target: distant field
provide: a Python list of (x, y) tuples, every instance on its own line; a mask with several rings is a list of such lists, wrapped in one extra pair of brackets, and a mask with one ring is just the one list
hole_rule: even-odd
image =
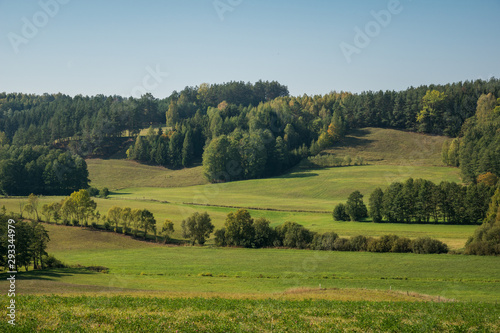
[(362, 157), (370, 164), (397, 165), (413, 165), (442, 166), (441, 157), (441, 150), (443, 142), (449, 138), (442, 136), (433, 136), (429, 135), (390, 129), (374, 128), (364, 128), (362, 129), (352, 130), (347, 136), (344, 141), (327, 150), (327, 152), (335, 154), (341, 157), (348, 155), (352, 158), (358, 156)]
[[(426, 255), (383, 253), (333, 252), (304, 250), (215, 248), (209, 247), (175, 247), (144, 243), (124, 236), (59, 226), (48, 226), (52, 240), (48, 251), (67, 264), (103, 266), (110, 268), (109, 274), (97, 273), (78, 268), (23, 272), (19, 274), (18, 290), (20, 294), (45, 293), (113, 292), (161, 291), (166, 293), (267, 294), (281, 293), (298, 288), (340, 288), (394, 291), (423, 294), (449, 299), (485, 301), (494, 301), (500, 298), (499, 282), (500, 270), (499, 257), (489, 257), (454, 255)], [(6, 288), (6, 280), (1, 278), (0, 288)]]
[(86, 159), (89, 172), (89, 177), (91, 180), (91, 185), (100, 189), (107, 187), (111, 190), (121, 189), (131, 187), (180, 187), (203, 184), (207, 183), (202, 174), (202, 167), (198, 167), (180, 170), (172, 170), (157, 166), (152, 166), (144, 165), (134, 161), (114, 159), (105, 160), (101, 159)]
[(404, 181), (410, 177), (428, 179), (438, 183), (444, 180), (461, 182), (457, 169), (441, 167), (374, 165), (342, 167), (314, 170), (296, 171), (277, 177), (264, 179), (241, 181), (222, 184), (214, 184), (176, 188), (152, 188), (144, 187), (123, 189), (113, 193), (112, 198), (133, 199), (151, 199), (179, 203), (192, 203), (214, 205), (227, 205), (243, 207), (266, 208), (286, 210), (298, 210), (331, 211), (337, 203), (345, 201), (350, 193), (355, 190), (360, 190), (366, 197), (377, 187), (385, 188), (394, 181)]

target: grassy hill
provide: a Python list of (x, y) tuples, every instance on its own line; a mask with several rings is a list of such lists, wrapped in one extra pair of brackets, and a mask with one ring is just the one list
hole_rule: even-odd
[(435, 136), (429, 135), (390, 129), (374, 128), (353, 129), (342, 142), (325, 151), (325, 152), (335, 154), (341, 157), (348, 155), (352, 157), (359, 156), (364, 158), (366, 162), (370, 164), (387, 165), (402, 165), (407, 166), (411, 165), (426, 166), (443, 166), (441, 159), (441, 150), (443, 142), (448, 138), (443, 136)]
[(91, 185), (100, 189), (106, 187), (111, 190), (133, 187), (181, 187), (208, 183), (203, 176), (202, 167), (197, 167), (180, 170), (172, 170), (157, 166), (144, 165), (137, 162), (124, 159), (86, 159), (89, 172), (89, 177), (91, 180)]

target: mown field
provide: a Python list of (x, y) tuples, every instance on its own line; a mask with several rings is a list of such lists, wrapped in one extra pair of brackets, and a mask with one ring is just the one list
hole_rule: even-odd
[(500, 328), (500, 306), (495, 304), (473, 303), (433, 303), (387, 302), (344, 302), (324, 300), (282, 300), (278, 299), (250, 300), (211, 298), (165, 298), (117, 297), (91, 297), (23, 296), (18, 298), (19, 306), (19, 320), (16, 329), (7, 326), (4, 320), (0, 322), (0, 330), (7, 332), (62, 331), (67, 332), (86, 331), (109, 332), (306, 332), (343, 332), (347, 331), (368, 332), (498, 332)]

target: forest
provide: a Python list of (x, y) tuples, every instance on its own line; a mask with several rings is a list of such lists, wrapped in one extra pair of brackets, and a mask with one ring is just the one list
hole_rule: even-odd
[[(286, 86), (273, 82), (206, 84), (186, 88), (180, 92), (174, 91), (168, 98), (158, 99), (147, 93), (139, 99), (99, 95), (91, 97), (78, 95), (74, 97), (60, 94), (50, 95), (0, 94), (0, 145), (10, 144), (16, 146), (57, 145), (83, 157), (103, 155), (104, 147), (113, 138), (129, 137), (135, 140), (128, 151), (128, 158), (144, 163), (176, 168), (188, 167), (196, 163), (204, 163), (206, 177), (213, 182), (267, 177), (281, 173), (295, 165), (303, 158), (319, 154), (322, 149), (340, 140), (350, 129), (368, 126), (390, 128), (463, 138), (462, 144), (451, 140), (448, 149), (453, 152), (446, 157), (449, 164), (460, 165), (467, 181), (474, 181), (481, 174), (489, 171), (497, 174), (500, 167), (493, 156), (498, 137), (496, 133), (498, 113), (482, 116), (485, 111), (476, 111), (481, 95), (489, 96), (488, 102), (480, 100), (486, 109), (500, 92), (500, 80), (493, 78), (487, 81), (481, 80), (460, 82), (451, 84), (411, 87), (403, 91), (369, 91), (357, 94), (345, 92), (334, 92), (324, 95), (290, 97)], [(490, 138), (484, 142), (486, 148), (478, 154), (469, 148), (475, 145), (474, 139), (479, 133)], [(165, 132), (151, 129), (146, 136), (138, 135), (141, 129), (163, 124), (168, 126)]]

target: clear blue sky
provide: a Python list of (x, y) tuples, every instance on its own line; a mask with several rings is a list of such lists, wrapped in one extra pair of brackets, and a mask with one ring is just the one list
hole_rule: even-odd
[[(160, 98), (166, 97), (173, 91), (205, 82), (218, 83), (234, 80), (240, 81), (276, 80), (288, 86), (292, 95), (323, 94), (333, 91), (400, 90), (423, 84), (452, 82), (500, 76), (500, 0), (463, 0), (402, 0), (387, 24), (376, 23), (371, 11), (387, 10), (392, 0), (348, 1), (319, 0), (221, 0), (217, 3), (232, 7), (220, 16), (214, 5), (215, 0), (167, 0), (163, 1), (101, 0), (0, 0), (0, 91), (33, 93), (98, 94), (131, 96), (138, 86)], [(349, 62), (339, 46), (343, 43), (355, 46), (355, 27), (372, 29), (369, 45), (358, 44), (357, 53), (353, 53)], [(148, 72), (157, 68), (163, 73), (157, 81), (148, 77)], [(48, 15), (40, 3), (62, 2), (57, 9), (49, 5)], [(34, 23), (40, 25), (36, 33), (25, 27)]]

